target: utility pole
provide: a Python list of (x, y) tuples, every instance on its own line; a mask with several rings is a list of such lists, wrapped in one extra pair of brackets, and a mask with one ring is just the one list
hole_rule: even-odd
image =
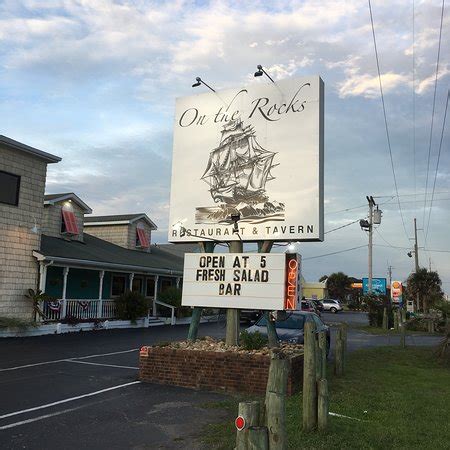
[[(414, 222), (415, 242), (414, 246), (415, 264), (415, 270), (416, 274), (418, 273), (419, 269), (419, 257), (418, 250), (417, 229), (417, 225), (416, 218), (414, 218)], [(419, 292), (417, 292), (416, 297), (416, 304), (417, 312), (419, 311), (420, 307), (420, 297)]]
[(388, 267), (388, 272), (389, 286), (393, 285), (392, 284), (392, 270), (393, 268), (390, 264)]
[(373, 208), (375, 204), (372, 196), (366, 196), (369, 204), (369, 234), (368, 257), (368, 292), (371, 293), (372, 291), (373, 269), (373, 260), (372, 256), (373, 242)]

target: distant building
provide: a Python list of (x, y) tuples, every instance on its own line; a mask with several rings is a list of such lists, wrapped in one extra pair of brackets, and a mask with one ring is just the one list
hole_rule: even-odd
[(328, 296), (326, 281), (322, 282), (307, 282), (302, 276), (302, 295), (306, 298), (316, 299), (320, 299), (327, 298)]

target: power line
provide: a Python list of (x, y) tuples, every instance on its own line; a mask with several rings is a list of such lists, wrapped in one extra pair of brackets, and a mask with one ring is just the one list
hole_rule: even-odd
[(407, 239), (409, 240), (408, 234), (406, 228), (402, 210), (399, 195), (397, 181), (394, 164), (389, 131), (388, 125), (383, 91), (382, 86), (381, 76), (378, 53), (376, 42), (375, 32), (373, 18), (372, 9), (370, 0), (368, 1), (373, 38), (375, 53), (379, 84), (383, 112), (386, 135), (390, 158), (392, 173), (393, 174), (395, 190), (397, 195), (397, 200), (402, 223), (405, 234)]
[(425, 194), (423, 216), (423, 228), (425, 225), (425, 219), (427, 199), (427, 195), (429, 174), (430, 161), (431, 153), (432, 139), (434, 123), (435, 108), (438, 76), (439, 69), (440, 53), (441, 45), (442, 29), (444, 12), (445, 0), (442, 0), (441, 16), (438, 46), (438, 51), (437, 56), (435, 77), (434, 90), (432, 110), (430, 131), (428, 153), (427, 168), (426, 179)]
[(360, 219), (358, 219), (351, 222), (336, 228), (327, 231), (323, 234), (327, 234), (341, 229), (349, 226), (357, 222), (359, 222)]
[(367, 204), (363, 204), (363, 205), (352, 207), (336, 211), (328, 212), (327, 211), (326, 215), (333, 214), (337, 213), (350, 211), (352, 210), (359, 209), (367, 207)]
[(319, 255), (311, 257), (303, 258), (301, 259), (306, 260), (307, 260), (319, 258), (329, 256), (338, 254), (351, 251), (365, 247), (367, 247), (366, 243), (365, 245), (363, 245), (347, 249), (330, 253), (326, 254)]
[(425, 244), (427, 241), (428, 233), (430, 224), (431, 214), (432, 210), (436, 184), (437, 176), (440, 160), (442, 145), (445, 127), (448, 105), (450, 94), (450, 89), (448, 92), (445, 109), (442, 127), (439, 147), (435, 173), (432, 193), (430, 206), (425, 237)]

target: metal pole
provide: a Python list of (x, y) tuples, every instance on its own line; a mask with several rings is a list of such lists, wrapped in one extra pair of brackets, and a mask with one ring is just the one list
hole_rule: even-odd
[(368, 198), (369, 204), (369, 235), (368, 258), (368, 292), (371, 293), (372, 291), (372, 281), (373, 277), (372, 266), (372, 259), (373, 237), (373, 202), (371, 198)]

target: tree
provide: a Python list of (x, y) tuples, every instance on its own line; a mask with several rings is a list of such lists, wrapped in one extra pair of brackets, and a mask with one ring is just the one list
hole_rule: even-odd
[(347, 275), (342, 272), (336, 272), (338, 273), (333, 273), (328, 276), (327, 281), (327, 288), (329, 296), (332, 298), (338, 299), (342, 301), (345, 300), (347, 295), (350, 291), (351, 279)]
[(443, 294), (441, 287), (441, 281), (438, 273), (434, 271), (429, 271), (425, 268), (419, 268), (418, 272), (413, 273), (408, 277), (407, 284), (407, 295), (413, 298), (419, 297), (419, 301), (421, 304), (417, 305), (418, 309), (426, 313), (429, 312), (430, 307), (442, 300)]

